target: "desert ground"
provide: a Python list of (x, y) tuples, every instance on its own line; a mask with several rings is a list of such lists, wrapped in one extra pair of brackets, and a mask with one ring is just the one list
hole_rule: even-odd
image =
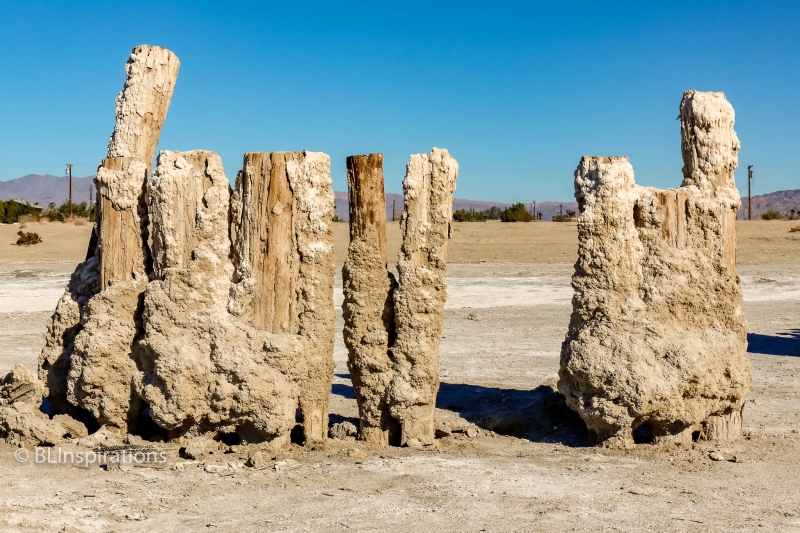
[[(732, 443), (698, 442), (689, 446), (640, 444), (631, 452), (588, 447), (584, 427), (552, 390), (571, 310), (570, 278), (577, 253), (576, 223), (455, 223), (449, 252), (448, 279), (449, 291), (441, 350), (441, 382), (437, 414), (441, 437), (435, 445), (419, 449), (371, 447), (351, 438), (267, 453), (263, 468), (243, 467), (249, 450), (241, 447), (224, 448), (198, 461), (183, 459), (175, 445), (161, 445), (170, 454), (167, 465), (110, 470), (97, 466), (40, 465), (15, 461), (15, 448), (0, 443), (0, 529), (4, 531), (658, 531), (800, 531), (800, 233), (789, 232), (797, 221), (738, 222), (737, 262), (743, 285), (754, 388), (745, 407), (745, 438)], [(19, 363), (35, 370), (47, 321), (75, 265), (84, 258), (91, 226), (38, 222), (25, 229), (40, 233), (43, 243), (29, 247), (14, 246), (19, 225), (0, 225), (0, 371)], [(341, 333), (341, 274), (334, 289), (339, 320), (335, 353), (336, 371), (331, 398), (331, 423), (358, 420)], [(348, 229), (345, 223), (335, 226), (336, 261), (339, 273), (346, 253)], [(401, 238), (397, 223), (388, 227), (389, 257), (397, 257)]]

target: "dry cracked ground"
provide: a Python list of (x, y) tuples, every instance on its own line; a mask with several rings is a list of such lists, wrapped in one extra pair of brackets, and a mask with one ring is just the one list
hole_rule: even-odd
[[(476, 223), (456, 225), (450, 250), (449, 293), (441, 351), (441, 387), (437, 416), (443, 429), (434, 446), (419, 449), (370, 447), (350, 439), (268, 453), (258, 468), (244, 466), (249, 450), (225, 446), (198, 461), (181, 458), (176, 447), (165, 446), (167, 465), (115, 469), (16, 462), (14, 447), (0, 444), (0, 531), (503, 531), (800, 531), (800, 264), (800, 233), (789, 232), (796, 222), (738, 222), (738, 265), (743, 284), (755, 385), (745, 409), (746, 438), (734, 443), (703, 443), (659, 448), (644, 444), (629, 452), (586, 447), (585, 430), (546, 385), (557, 376), (560, 346), (567, 329), (571, 306), (570, 278), (577, 251), (576, 224), (533, 223), (527, 224)], [(73, 268), (84, 256), (91, 227), (55, 223), (29, 225), (44, 241), (33, 247), (13, 246), (19, 226), (0, 226), (0, 367), (4, 372), (17, 362), (34, 370), (47, 320)], [(356, 407), (347, 370), (340, 308), (331, 422), (356, 421)], [(346, 249), (347, 225), (336, 226), (337, 268), (340, 272)], [(397, 257), (400, 235), (396, 223), (389, 226), (389, 257)], [(341, 277), (337, 277), (337, 309), (341, 303)]]

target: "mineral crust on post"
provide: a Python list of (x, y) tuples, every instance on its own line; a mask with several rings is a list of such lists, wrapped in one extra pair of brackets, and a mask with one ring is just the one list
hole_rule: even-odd
[(143, 314), (142, 395), (149, 405), (152, 419), (175, 436), (191, 436), (209, 433), (238, 434), (243, 442), (277, 441), (285, 444), (294, 423), (297, 388), (285, 374), (291, 369), (288, 362), (302, 353), (303, 345), (290, 336), (275, 336), (244, 324), (228, 313), (227, 304), (232, 285), (233, 265), (230, 259), (229, 214), (231, 191), (218, 154), (201, 150), (190, 152), (162, 152), (149, 187), (149, 194), (153, 225), (154, 280), (147, 287)]
[(249, 153), (245, 155), (243, 169), (238, 174), (231, 204), (234, 281), (227, 310), (255, 329), (271, 333), (296, 336), (304, 345), (303, 353), (289, 357), (287, 371), (298, 388), (297, 398), (306, 440), (322, 440), (327, 438), (327, 421), (334, 365), (333, 352), (335, 329), (335, 311), (333, 305), (333, 286), (334, 272), (332, 234), (334, 199), (330, 174), (330, 159), (326, 153), (296, 152)]
[(446, 274), (448, 238), (452, 215), (452, 201), (458, 173), (458, 163), (445, 149), (433, 148), (430, 154), (411, 155), (403, 182), (405, 205), (400, 224), (403, 240), (398, 264), (398, 287), (394, 294), (396, 340), (392, 350), (395, 364), (393, 378), (388, 390), (388, 401), (392, 416), (399, 421), (401, 428), (401, 446), (414, 437), (424, 443), (434, 440), (435, 402), (439, 387), (439, 350), (447, 289)]
[(175, 436), (236, 434), (242, 442), (287, 445), (299, 408), (307, 441), (325, 439), (333, 368), (332, 232), (333, 200), (327, 155), (315, 153), (248, 153), (233, 196), (218, 156), (211, 152), (188, 152), (162, 152), (149, 189), (153, 228), (154, 277), (145, 294), (142, 395), (149, 404), (152, 420)]
[(446, 273), (447, 245), (458, 165), (446, 150), (434, 148), (430, 154), (412, 155), (403, 184), (405, 203), (401, 224), (403, 243), (398, 264), (399, 279), (397, 285), (386, 270), (384, 209), (382, 169), (376, 153), (369, 156), (355, 156), (348, 161), (348, 182), (351, 204), (351, 242), (343, 275), (345, 328), (344, 332), (361, 420), (360, 437), (366, 441), (384, 444), (390, 440), (392, 430), (396, 431), (398, 444), (406, 444), (413, 438), (424, 444), (434, 440), (435, 401), (439, 385), (438, 369), (440, 340), (446, 295)]
[(343, 269), (343, 317), (345, 322), (343, 336), (349, 352), (348, 365), (359, 410), (360, 420), (359, 435), (361, 440), (376, 444), (388, 445), (393, 424), (397, 425), (390, 413), (386, 400), (386, 393), (393, 375), (393, 362), (388, 350), (395, 340), (393, 292), (396, 286), (394, 276), (387, 270), (386, 243), (386, 213), (382, 154), (355, 155), (347, 157), (347, 171), (349, 198), (350, 238), (347, 257)]
[(161, 153), (153, 179), (148, 183), (149, 170), (177, 76), (178, 58), (160, 47), (136, 47), (127, 66), (127, 81), (117, 100), (117, 123), (97, 178), (99, 216), (86, 262), (79, 267), (50, 324), (47, 345), (40, 358), (40, 370), (56, 413), (73, 411), (90, 423), (108, 426), (109, 431), (142, 433), (155, 422), (170, 438), (235, 434), (241, 442), (288, 443), (299, 409), (307, 442), (327, 437), (329, 399), (333, 372), (334, 327), (332, 222), (334, 203), (328, 155), (308, 152), (247, 154), (233, 196), (217, 153), (202, 151)]
[(628, 447), (634, 445), (634, 431), (653, 442), (690, 442), (692, 438), (735, 439), (741, 434), (744, 401), (751, 388), (751, 369), (746, 353), (747, 324), (742, 309), (742, 292), (735, 261), (735, 220), (740, 201), (734, 180), (739, 142), (733, 128), (735, 112), (722, 93), (687, 91), (680, 105), (684, 180), (680, 188), (663, 190), (635, 185), (628, 157), (583, 157), (575, 173), (576, 196), (581, 212), (579, 220), (579, 256), (573, 279), (573, 310), (569, 331), (562, 347), (559, 389), (587, 424), (592, 442), (611, 446)]
[[(85, 419), (88, 410), (99, 422), (126, 430), (141, 405), (132, 390), (136, 357), (133, 340), (140, 331), (140, 297), (147, 283), (151, 263), (147, 243), (147, 212), (144, 199), (147, 177), (174, 88), (179, 66), (178, 58), (171, 51), (158, 47), (143, 45), (134, 48), (126, 66), (126, 84), (117, 98), (115, 127), (108, 146), (108, 156), (99, 167), (97, 176), (99, 214), (85, 262), (78, 266), (48, 325), (46, 344), (39, 358), (39, 375), (48, 387), (47, 394), (54, 412), (66, 412)], [(112, 293), (94, 298), (113, 284)]]

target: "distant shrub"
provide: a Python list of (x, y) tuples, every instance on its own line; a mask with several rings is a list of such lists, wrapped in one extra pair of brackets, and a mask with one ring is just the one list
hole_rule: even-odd
[(47, 211), (43, 214), (43, 218), (50, 222), (61, 221), (62, 221), (62, 219), (58, 211), (56, 210), (49, 210), (51, 211)]
[(464, 209), (458, 209), (453, 214), (453, 220), (457, 222), (484, 222), (488, 220), (488, 215), (484, 212), (477, 212), (473, 210), (468, 211)]
[(503, 210), (496, 206), (493, 206), (488, 209), (482, 212), (487, 216), (488, 220), (499, 220), (502, 218)]
[(65, 202), (60, 206), (56, 207), (54, 203), (50, 203), (47, 208), (41, 216), (42, 218), (51, 222), (59, 221), (62, 222), (74, 222), (79, 218), (93, 221), (95, 217), (94, 206), (88, 208), (86, 202), (77, 203), (73, 203), (72, 208), (72, 218), (70, 218), (69, 211), (69, 203)]
[(779, 211), (773, 208), (768, 210), (760, 216), (764, 220), (779, 220), (783, 218)]
[(40, 217), (40, 213), (38, 212), (22, 215), (19, 218), (20, 224), (26, 224), (31, 223), (38, 222)]
[(16, 243), (18, 245), (31, 245), (36, 244), (42, 242), (41, 238), (37, 233), (33, 232), (26, 232), (20, 231), (17, 233), (19, 237)]
[(528, 212), (524, 204), (522, 202), (513, 204), (504, 210), (501, 217), (501, 222), (529, 222), (533, 220), (532, 213)]

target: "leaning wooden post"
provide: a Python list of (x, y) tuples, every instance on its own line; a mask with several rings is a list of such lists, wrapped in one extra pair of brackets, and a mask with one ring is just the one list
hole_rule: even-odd
[(112, 281), (130, 281), (136, 278), (143, 278), (149, 273), (151, 261), (147, 244), (147, 208), (145, 200), (146, 183), (178, 75), (179, 63), (177, 56), (167, 49), (144, 45), (134, 48), (126, 66), (127, 78), (123, 89), (117, 98), (115, 127), (108, 145), (108, 156), (103, 161), (97, 173), (99, 205), (99, 237), (101, 288), (106, 289)]
[[(131, 342), (137, 334), (137, 317), (138, 297), (145, 288), (149, 267), (149, 250), (147, 244), (147, 211), (143, 196), (147, 177), (174, 88), (179, 67), (178, 57), (166, 49), (143, 45), (134, 48), (126, 64), (126, 82), (116, 101), (116, 122), (108, 147), (107, 156), (98, 169), (95, 225), (85, 261), (78, 266), (48, 325), (46, 344), (39, 358), (39, 376), (46, 382), (53, 413), (67, 412), (79, 418), (91, 419), (88, 411), (100, 422), (123, 428), (135, 417), (130, 380), (137, 369), (131, 355)], [(124, 304), (100, 297), (101, 292), (111, 286), (112, 280), (120, 283), (120, 290), (131, 293)], [(107, 328), (114, 328), (114, 335), (107, 335)], [(95, 312), (90, 309), (90, 301), (95, 301)], [(104, 319), (106, 304), (110, 310)]]
[(142, 297), (152, 272), (152, 261), (148, 240), (148, 214), (146, 202), (146, 190), (149, 171), (171, 99), (179, 68), (178, 58), (170, 51), (163, 48), (144, 45), (134, 48), (126, 66), (126, 82), (116, 101), (116, 124), (108, 146), (108, 156), (98, 169), (97, 178), (99, 205), (97, 255), (99, 262), (100, 292), (91, 298), (81, 317), (82, 331), (75, 337), (74, 352), (70, 360), (67, 396), (69, 402), (91, 412), (99, 423), (119, 428), (124, 432), (132, 431), (140, 420), (144, 405), (136, 386), (138, 371), (139, 348), (134, 341), (142, 332), (141, 313)]

